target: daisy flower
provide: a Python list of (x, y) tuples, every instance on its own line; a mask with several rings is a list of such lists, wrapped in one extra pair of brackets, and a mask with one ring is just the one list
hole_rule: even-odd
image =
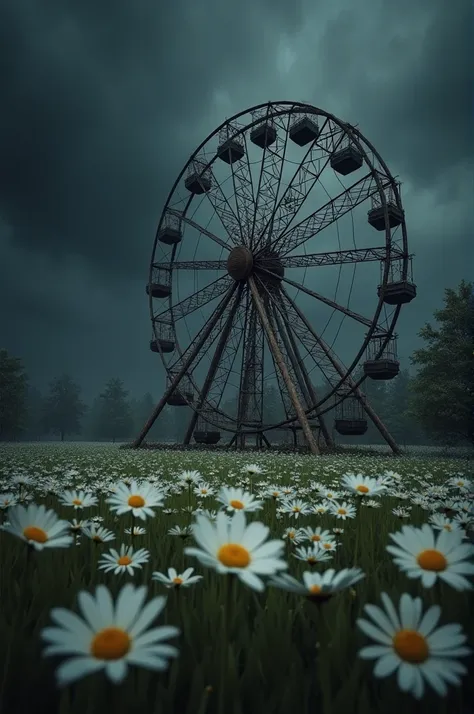
[(67, 490), (58, 497), (62, 505), (72, 507), (79, 509), (86, 508), (97, 505), (98, 501), (97, 497), (84, 491)]
[(392, 509), (392, 514), (396, 516), (401, 519), (403, 518), (407, 518), (410, 516), (410, 512), (407, 508), (396, 508)]
[(326, 561), (331, 559), (332, 557), (329, 553), (323, 550), (316, 546), (311, 547), (300, 547), (296, 548), (293, 554), (297, 559), (304, 561), (310, 565), (314, 565), (317, 563)]
[(196, 556), (203, 565), (214, 568), (219, 574), (234, 573), (243, 582), (250, 587), (258, 591), (263, 591), (265, 585), (258, 575), (271, 575), (288, 567), (286, 562), (279, 558), (284, 547), (284, 543), (280, 540), (273, 540), (265, 542), (269, 534), (269, 528), (261, 523), (255, 521), (247, 525), (245, 515), (242, 511), (236, 511), (230, 521), (223, 511), (219, 513), (215, 524), (201, 515), (197, 516), (193, 529), (194, 538), (201, 548), (187, 547), (184, 551), (186, 555)]
[(289, 528), (285, 529), (282, 538), (292, 542), (296, 544), (303, 540), (303, 534), (301, 533), (301, 529)]
[(143, 548), (134, 551), (133, 547), (122, 544), (120, 548), (120, 552), (114, 549), (110, 549), (108, 553), (104, 553), (98, 563), (98, 568), (107, 572), (113, 571), (115, 575), (122, 574), (126, 571), (130, 575), (134, 575), (134, 569), (142, 568), (142, 565), (148, 561), (150, 557), (149, 551)]
[(169, 568), (167, 576), (159, 572), (152, 572), (152, 579), (162, 583), (168, 588), (173, 588), (177, 589), (183, 587), (188, 587), (198, 582), (203, 576), (199, 575), (191, 576), (195, 569), (191, 567), (186, 569), (184, 572), (178, 575), (177, 571), (173, 568)]
[(19, 505), (11, 507), (8, 512), (9, 523), (0, 526), (2, 530), (18, 537), (38, 551), (48, 548), (68, 548), (72, 543), (73, 539), (69, 532), (69, 522), (60, 519), (53, 510), (49, 510), (43, 505), (30, 504), (26, 507)]
[(133, 528), (126, 528), (125, 530), (125, 534), (133, 536), (133, 537), (145, 535), (147, 533), (146, 532), (145, 528), (138, 526), (133, 526)]
[(345, 490), (349, 491), (355, 495), (362, 497), (368, 497), (379, 496), (387, 491), (387, 487), (381, 484), (374, 478), (368, 476), (347, 474), (341, 478), (341, 485)]
[(313, 543), (319, 543), (320, 541), (325, 539), (330, 540), (334, 538), (331, 534), (329, 530), (322, 530), (321, 526), (314, 529), (310, 527), (304, 527), (300, 529), (301, 535), (306, 539)]
[(281, 589), (303, 595), (308, 599), (318, 602), (324, 601), (332, 597), (336, 593), (350, 587), (365, 577), (365, 575), (358, 567), (343, 569), (337, 572), (333, 569), (328, 569), (321, 573), (310, 571), (305, 571), (302, 575), (303, 583), (287, 573), (272, 576), (268, 583)]
[(452, 520), (441, 514), (435, 513), (428, 518), (428, 522), (434, 529), (439, 530), (445, 530), (449, 532), (453, 531), (457, 531), (461, 530), (460, 525)]
[(97, 543), (103, 543), (111, 541), (115, 539), (115, 536), (113, 532), (101, 526), (99, 526), (95, 523), (90, 524), (92, 525), (83, 528), (84, 535), (93, 541)]
[(340, 535), (344, 533), (344, 529), (343, 528), (335, 527), (331, 530), (337, 535)]
[(254, 512), (261, 509), (263, 505), (263, 501), (256, 500), (254, 495), (240, 488), (234, 488), (222, 487), (216, 500), (224, 505), (225, 508), (230, 512), (240, 510), (248, 512)]
[(294, 499), (292, 500), (283, 501), (280, 508), (280, 512), (288, 514), (292, 517), (297, 518), (301, 515), (306, 515), (310, 513), (310, 508), (309, 504), (300, 499)]
[(352, 519), (356, 517), (356, 510), (355, 506), (344, 501), (342, 504), (335, 502), (330, 504), (329, 509), (329, 513), (339, 519), (345, 520), (348, 518)]
[(69, 522), (69, 527), (72, 532), (76, 533), (76, 534), (80, 532), (85, 528), (89, 527), (91, 521), (87, 520), (83, 520), (71, 519), (73, 520)]
[(192, 535), (192, 531), (191, 526), (187, 526), (181, 527), (179, 526), (175, 526), (168, 530), (168, 535), (176, 536), (184, 539)]
[(249, 465), (244, 465), (242, 468), (242, 472), (251, 476), (257, 475), (263, 473), (263, 471), (261, 467), (255, 464), (247, 464)]
[(147, 482), (139, 483), (134, 480), (128, 485), (122, 483), (118, 485), (115, 493), (105, 500), (110, 505), (110, 509), (120, 515), (131, 512), (133, 516), (145, 520), (147, 516), (151, 517), (155, 516), (153, 508), (163, 505), (163, 494), (153, 485)]
[(371, 508), (379, 508), (381, 507), (381, 503), (378, 501), (371, 499), (367, 500), (363, 500), (362, 503), (365, 506)]
[(201, 482), (194, 488), (194, 492), (196, 496), (198, 496), (202, 498), (206, 498), (214, 494), (214, 489), (207, 483)]
[(423, 605), (421, 598), (413, 598), (405, 592), (400, 598), (398, 613), (387, 593), (382, 593), (381, 597), (385, 611), (375, 605), (367, 604), (363, 608), (372, 621), (360, 618), (355, 622), (361, 631), (377, 643), (363, 648), (357, 653), (361, 659), (378, 659), (374, 672), (375, 677), (386, 677), (397, 671), (398, 686), (402, 691), (411, 693), (417, 700), (423, 697), (426, 682), (441, 696), (445, 696), (447, 692), (446, 682), (460, 686), (460, 675), (467, 673), (467, 668), (454, 659), (471, 654), (471, 649), (463, 645), (466, 640), (460, 624), (450, 624), (436, 629), (441, 613), (441, 608), (437, 605), (433, 605), (422, 615)]
[(323, 515), (327, 513), (329, 509), (329, 504), (319, 503), (321, 504), (314, 504), (310, 509), (310, 513), (316, 515)]
[(190, 470), (186, 470), (181, 472), (178, 476), (178, 481), (189, 486), (195, 485), (201, 481), (201, 476), (200, 472), (195, 470), (191, 471)]
[(4, 510), (17, 504), (18, 500), (17, 496), (12, 493), (4, 493), (0, 495), (0, 509)]
[(471, 484), (470, 480), (463, 477), (457, 476), (454, 477), (450, 479), (449, 479), (447, 483), (451, 486), (460, 489), (466, 489), (466, 490), (470, 488)]
[(443, 530), (437, 533), (426, 523), (419, 529), (409, 526), (403, 526), (401, 531), (390, 535), (396, 546), (390, 545), (386, 547), (387, 551), (392, 554), (395, 563), (410, 579), (421, 578), (421, 585), (426, 588), (432, 587), (438, 578), (459, 591), (472, 589), (472, 585), (463, 575), (474, 575), (474, 563), (465, 562), (474, 555), (474, 545), (467, 543), (462, 543), (463, 535), (462, 531), (454, 531), (450, 532)]
[(49, 615), (57, 627), (45, 627), (41, 632), (41, 637), (48, 645), (43, 652), (43, 656), (58, 655), (70, 655), (70, 659), (59, 666), (56, 675), (59, 686), (69, 685), (87, 675), (100, 670), (114, 683), (120, 683), (126, 676), (130, 664), (161, 672), (167, 668), (169, 658), (177, 656), (179, 650), (163, 642), (168, 638), (177, 636), (180, 632), (178, 628), (171, 626), (148, 628), (162, 611), (166, 602), (166, 597), (155, 597), (144, 606), (148, 588), (144, 586), (136, 588), (128, 582), (120, 591), (115, 603), (107, 587), (99, 584), (93, 596), (84, 590), (78, 594), (78, 604), (83, 618), (65, 608), (54, 608)]

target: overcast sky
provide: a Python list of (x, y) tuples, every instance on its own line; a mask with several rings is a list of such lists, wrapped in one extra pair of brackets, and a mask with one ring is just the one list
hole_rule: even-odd
[(58, 374), (69, 371), (82, 385), (89, 400), (110, 376), (120, 376), (136, 396), (150, 390), (157, 397), (163, 385), (163, 369), (148, 347), (151, 332), (145, 286), (154, 235), (165, 199), (179, 171), (198, 144), (228, 116), (266, 100), (306, 101), (358, 126), (402, 182), (410, 252), (415, 253), (414, 274), (419, 293), (415, 302), (403, 309), (397, 328), (402, 363), (419, 343), (416, 333), (442, 303), (444, 288), (474, 277), (474, 243), (472, 225), (473, 166), (472, 8), (469, 0), (361, 0), (241, 0), (240, 4), (215, 0), (175, 0), (171, 3), (146, 0), (80, 0), (0, 0), (0, 344), (23, 359), (32, 381), (42, 389)]

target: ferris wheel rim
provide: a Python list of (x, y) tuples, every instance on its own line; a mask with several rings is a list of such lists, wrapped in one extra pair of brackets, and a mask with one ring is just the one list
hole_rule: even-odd
[[(387, 284), (390, 265), (391, 232), (387, 218), (387, 208), (384, 189), (381, 184), (379, 175), (363, 144), (370, 149), (383, 169), (393, 190), (397, 204), (403, 212), (397, 183), (380, 154), (366, 137), (356, 128), (339, 119), (331, 113), (303, 102), (266, 102), (244, 110), (233, 115), (230, 119), (226, 119), (203, 140), (184, 165), (168, 195), (162, 211), (155, 238), (149, 272), (149, 283), (152, 278), (158, 235), (173, 196), (188, 168), (199, 155), (203, 148), (223, 129), (244, 116), (267, 107), (267, 113), (271, 108), (280, 107), (279, 111), (266, 114), (271, 118), (300, 113), (306, 113), (323, 117), (330, 120), (352, 139), (363, 155), (371, 175), (375, 176), (384, 211), (385, 225), (385, 246), (387, 254), (382, 282), (383, 287)], [(324, 410), (320, 408), (350, 379), (377, 328), (378, 321), (383, 305), (383, 295), (381, 295), (368, 332), (358, 353), (349, 367), (344, 367), (345, 375), (328, 394), (305, 411), (307, 415), (316, 410), (321, 416), (345, 400), (345, 396)], [(393, 336), (401, 306), (396, 306), (389, 325), (385, 330), (386, 338), (380, 349), (380, 355)], [(403, 250), (403, 271), (405, 275), (409, 259), (408, 255), (405, 220), (401, 224)], [(268, 431), (298, 421), (296, 416), (275, 424), (267, 425), (255, 431)], [(171, 295), (170, 304), (171, 322), (180, 359), (184, 353), (181, 348), (177, 336)], [(235, 136), (243, 134), (262, 121), (260, 117), (235, 131)], [(213, 412), (229, 421), (229, 415), (213, 406)], [(170, 372), (170, 367), (160, 349), (160, 355), (167, 374)], [(183, 212), (185, 217), (194, 197), (190, 194)], [(153, 298), (150, 293), (149, 302), (152, 321), (154, 317)], [(176, 244), (172, 251), (170, 262), (171, 271), (175, 261)], [(352, 388), (351, 392), (366, 380), (366, 376), (362, 376)], [(205, 168), (211, 167), (218, 157), (214, 154)], [(200, 389), (192, 379), (196, 393), (200, 394)], [(190, 403), (192, 409), (201, 413), (203, 409), (198, 410)], [(212, 415), (205, 420), (212, 424)], [(225, 431), (238, 431), (226, 427)], [(154, 331), (157, 338), (155, 324), (153, 320)], [(221, 279), (226, 277), (224, 272)]]

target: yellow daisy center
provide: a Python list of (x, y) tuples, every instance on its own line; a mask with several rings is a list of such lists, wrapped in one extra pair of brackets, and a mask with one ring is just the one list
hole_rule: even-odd
[(300, 507), (294, 506), (293, 509), (294, 512), (300, 512), (301, 510), (301, 508)]
[(462, 487), (464, 486), (464, 482), (462, 481), (458, 481), (457, 484), (457, 486)]
[(206, 488), (202, 488), (201, 491), (201, 493), (205, 494), (209, 491)]
[(103, 660), (117, 660), (123, 658), (129, 650), (131, 645), (131, 641), (129, 635), (122, 629), (114, 627), (109, 627), (97, 632), (92, 641), (91, 646), (91, 653), (93, 657)]
[(333, 498), (333, 494), (331, 493), (327, 493), (326, 496), (328, 498)]
[(239, 500), (235, 499), (230, 501), (230, 504), (234, 509), (239, 510), (244, 509), (244, 504)]
[(229, 543), (222, 546), (217, 553), (217, 557), (220, 562), (227, 567), (244, 568), (248, 566), (250, 562), (250, 555), (247, 549), (238, 544)]
[(337, 512), (337, 513), (342, 515), (346, 515), (347, 513), (346, 509), (342, 508), (339, 508)]
[(23, 535), (27, 540), (34, 541), (40, 543), (45, 543), (48, 539), (48, 534), (42, 529), (36, 526), (27, 526), (23, 531)]
[(451, 532), (452, 530), (452, 528), (450, 524), (444, 524), (443, 527), (445, 530)]
[(294, 531), (290, 531), (288, 534), (288, 536), (290, 539), (294, 539), (296, 534)]
[(129, 497), (128, 501), (128, 505), (133, 508), (142, 508), (145, 504), (145, 500), (139, 495), (133, 495)]
[(426, 660), (429, 655), (429, 649), (425, 638), (419, 632), (414, 630), (405, 629), (397, 632), (393, 639), (393, 645), (396, 652), (402, 660), (412, 663), (420, 663)]
[(314, 564), (318, 561), (317, 560), (314, 556), (309, 556), (307, 559), (307, 563), (310, 564)]
[(310, 586), (309, 591), (312, 595), (318, 595), (321, 591), (322, 590), (321, 586), (315, 584), (315, 585)]
[(440, 551), (432, 549), (427, 549), (418, 554), (417, 558), (417, 562), (420, 567), (425, 570), (438, 572), (446, 569), (447, 561), (444, 555)]
[(330, 549), (332, 548), (332, 544), (328, 542), (329, 543), (324, 543), (323, 546), (324, 548), (329, 550)]
[(318, 535), (316, 534), (311, 536), (310, 540), (314, 542), (317, 542), (321, 540), (321, 537)]
[(272, 494), (274, 498), (277, 498), (279, 494), (279, 492), (274, 491)]
[(356, 488), (357, 491), (364, 494), (369, 492), (369, 488), (367, 486), (363, 485), (358, 485)]
[(92, 538), (93, 541), (98, 542), (102, 542), (102, 538), (98, 535), (94, 535)]
[(117, 564), (123, 566), (127, 566), (131, 564), (132, 563), (132, 559), (129, 556), (125, 555), (123, 556), (122, 556), (117, 560)]
[(182, 584), (183, 583), (183, 579), (179, 577), (175, 577), (172, 582), (176, 585), (178, 586)]
[(72, 503), (74, 504), (72, 505), (76, 505), (78, 506), (82, 505), (82, 500), (75, 498), (77, 499), (73, 499)]

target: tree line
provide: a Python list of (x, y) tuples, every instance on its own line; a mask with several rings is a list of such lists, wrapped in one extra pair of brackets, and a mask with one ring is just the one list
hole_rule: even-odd
[[(434, 312), (435, 327), (428, 323), (418, 332), (425, 345), (413, 353), (410, 361), (417, 370), (412, 377), (406, 369), (390, 382), (365, 381), (362, 388), (375, 410), (399, 444), (474, 444), (474, 285), (462, 281), (457, 290), (446, 289), (443, 309)], [(0, 440), (80, 439), (88, 441), (106, 440), (114, 442), (134, 438), (148, 419), (156, 402), (150, 392), (137, 399), (130, 396), (121, 378), (113, 377), (106, 383), (102, 392), (88, 405), (83, 402), (81, 388), (70, 375), (64, 374), (53, 381), (44, 395), (29, 382), (21, 360), (2, 349), (0, 353)], [(147, 437), (149, 441), (182, 441), (191, 413), (191, 408), (166, 406), (155, 423)], [(264, 394), (264, 423), (272, 423), (284, 419), (283, 407), (275, 384), (266, 384)], [(368, 431), (354, 443), (364, 444), (384, 443), (382, 438), (370, 419)], [(224, 412), (236, 413), (237, 394), (223, 405)], [(326, 416), (330, 429), (334, 414), (329, 412)], [(282, 440), (282, 433), (275, 432), (271, 440)], [(338, 436), (338, 441), (353, 443), (351, 439)], [(325, 388), (316, 386), (317, 393), (324, 394)]]

